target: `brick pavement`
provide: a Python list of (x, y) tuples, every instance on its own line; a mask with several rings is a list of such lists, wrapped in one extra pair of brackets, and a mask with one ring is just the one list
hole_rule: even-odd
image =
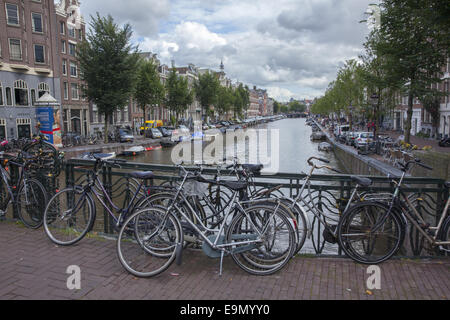
[[(223, 276), (218, 276), (219, 261), (208, 258), (198, 251), (184, 251), (183, 264), (179, 266), (174, 265), (161, 275), (148, 279), (138, 279), (127, 273), (122, 267), (116, 256), (115, 241), (89, 238), (72, 247), (58, 247), (51, 243), (42, 230), (31, 230), (10, 222), (0, 222), (0, 300), (49, 299), (121, 299), (194, 300), (292, 300), (330, 299), (374, 300), (383, 299), (431, 299), (448, 300), (450, 296), (450, 258), (426, 260), (406, 260), (394, 259), (381, 265), (381, 290), (372, 290), (372, 294), (366, 292), (367, 267), (344, 258), (327, 258), (295, 257), (282, 271), (270, 276), (260, 277), (249, 275), (234, 264), (231, 258), (225, 258)], [(65, 273), (69, 265), (78, 265), (81, 269), (81, 290), (71, 291), (67, 289), (66, 282), (69, 275)]]

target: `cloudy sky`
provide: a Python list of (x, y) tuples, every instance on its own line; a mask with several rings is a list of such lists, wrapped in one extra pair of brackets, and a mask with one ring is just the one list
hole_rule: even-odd
[(170, 61), (174, 60), (176, 66), (184, 66), (191, 62), (199, 67), (218, 70), (222, 59), (228, 77), (235, 81), (239, 81), (251, 86), (267, 89), (270, 96), (280, 101), (286, 101), (291, 98), (312, 98), (322, 94), (330, 81), (334, 80), (337, 70), (347, 59), (356, 58), (362, 51), (362, 45), (368, 32), (366, 24), (358, 22), (366, 18), (364, 13), (372, 0), (210, 0), (83, 0), (81, 9), (86, 21), (98, 11), (101, 15), (111, 14), (117, 23), (130, 23), (134, 31), (134, 40), (142, 51), (149, 51), (157, 53), (162, 62), (170, 65)]

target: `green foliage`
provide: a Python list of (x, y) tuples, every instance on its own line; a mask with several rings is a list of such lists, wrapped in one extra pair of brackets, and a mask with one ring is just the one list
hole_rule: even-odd
[[(92, 102), (96, 104), (100, 113), (105, 115), (105, 132), (107, 132), (108, 119), (117, 109), (121, 109), (128, 104), (129, 99), (132, 94), (135, 82), (135, 78), (139, 57), (137, 51), (137, 47), (133, 47), (130, 43), (132, 32), (131, 27), (128, 23), (121, 28), (116, 24), (111, 16), (101, 18), (98, 12), (96, 17), (91, 17), (90, 30), (87, 35), (85, 40), (81, 42), (78, 48), (77, 57), (80, 63), (81, 75), (81, 79), (85, 81), (87, 85), (83, 88), (83, 94)], [(107, 139), (107, 135), (105, 133), (105, 143)]]
[(245, 111), (249, 108), (250, 102), (250, 95), (248, 87), (241, 84), (239, 84), (234, 93), (234, 116), (237, 117), (237, 116), (242, 117), (243, 112)]
[(139, 108), (143, 109), (144, 119), (146, 121), (146, 110), (149, 106), (151, 107), (161, 104), (165, 96), (165, 88), (162, 84), (160, 80), (158, 71), (156, 66), (152, 60), (148, 61), (142, 60), (139, 65), (136, 87), (135, 88), (134, 97)]
[(193, 102), (193, 93), (190, 89), (186, 78), (180, 77), (177, 75), (176, 68), (172, 67), (168, 78), (166, 84), (167, 95), (166, 98), (166, 105), (170, 111), (176, 114), (176, 122), (178, 123), (179, 116), (184, 113)]
[(211, 114), (211, 106), (216, 105), (218, 97), (218, 92), (220, 85), (218, 78), (213, 73), (207, 72), (198, 76), (198, 80), (195, 81), (194, 86), (195, 90), (195, 94), (200, 103), (202, 110), (202, 118), (206, 115)]

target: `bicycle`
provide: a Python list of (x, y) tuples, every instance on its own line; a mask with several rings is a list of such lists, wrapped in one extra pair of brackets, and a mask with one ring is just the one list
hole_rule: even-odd
[[(406, 195), (401, 188), (406, 174), (410, 166), (418, 165), (428, 170), (433, 169), (416, 159), (400, 165), (402, 170), (402, 174), (398, 182), (391, 180), (396, 186), (390, 202), (370, 201), (361, 202), (343, 214), (337, 229), (339, 243), (344, 252), (352, 259), (363, 264), (377, 264), (385, 261), (392, 257), (402, 246), (406, 231), (408, 220), (412, 227), (416, 229), (432, 247), (436, 247), (450, 253), (450, 218), (449, 214), (450, 196), (447, 202), (437, 226), (432, 226), (423, 219), (411, 202), (411, 198)], [(447, 189), (450, 184), (446, 183)]]
[(93, 228), (96, 218), (96, 209), (94, 201), (94, 197), (97, 199), (112, 219), (114, 223), (114, 227), (118, 229), (126, 218), (137, 209), (139, 203), (142, 203), (148, 193), (147, 188), (144, 184), (145, 180), (153, 179), (154, 175), (151, 171), (143, 172), (133, 172), (129, 174), (130, 178), (142, 180), (125, 208), (121, 208), (115, 205), (98, 176), (98, 171), (106, 165), (118, 168), (126, 161), (118, 159), (105, 161), (93, 154), (90, 154), (95, 159), (94, 168), (87, 173), (87, 184), (69, 187), (58, 192), (51, 198), (44, 212), (44, 228), (47, 235), (51, 241), (59, 245), (65, 246), (72, 245), (84, 238), (89, 231)]
[[(0, 198), (0, 216), (5, 216), (9, 204), (12, 203), (17, 212), (18, 216), (25, 226), (35, 229), (39, 228), (42, 224), (42, 215), (48, 200), (46, 191), (43, 185), (37, 180), (30, 177), (30, 172), (36, 165), (35, 157), (21, 151), (17, 157), (7, 158), (2, 158), (0, 164), (1, 183)], [(20, 168), (16, 186), (12, 184), (11, 173), (11, 167), (7, 165), (12, 165)], [(1, 156), (5, 155), (2, 152)]]
[[(120, 262), (127, 271), (138, 277), (151, 277), (159, 274), (168, 268), (175, 259), (180, 265), (184, 238), (184, 229), (179, 217), (191, 228), (202, 241), (202, 248), (205, 254), (213, 258), (220, 258), (220, 274), (222, 274), (223, 257), (229, 253), (237, 265), (247, 272), (257, 275), (267, 275), (278, 271), (291, 259), (294, 250), (296, 238), (293, 223), (279, 209), (279, 203), (273, 206), (253, 200), (247, 201), (238, 200), (238, 193), (247, 188), (247, 184), (242, 182), (219, 182), (206, 179), (197, 172), (193, 174), (188, 172), (183, 166), (178, 165), (183, 174), (183, 178), (171, 202), (165, 207), (154, 205), (139, 211), (130, 216), (122, 226), (117, 239), (117, 251)], [(227, 207), (219, 223), (214, 227), (210, 227), (204, 223), (192, 207), (182, 190), (187, 181), (194, 181), (200, 183), (219, 183), (233, 190), (232, 201)]]

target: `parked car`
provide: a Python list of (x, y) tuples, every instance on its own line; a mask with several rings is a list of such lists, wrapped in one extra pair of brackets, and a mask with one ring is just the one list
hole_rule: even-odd
[(334, 134), (336, 137), (342, 135), (342, 133), (347, 132), (350, 130), (350, 126), (348, 125), (339, 125), (341, 126), (336, 126), (334, 130)]
[(159, 139), (163, 137), (163, 136), (160, 130), (156, 128), (151, 128), (147, 130), (147, 136), (153, 139)]
[(163, 137), (170, 137), (172, 134), (173, 128), (167, 127), (158, 127), (157, 129), (160, 131)]
[(438, 143), (440, 147), (450, 147), (450, 137), (446, 137), (448, 138), (445, 138), (439, 141), (439, 143)]
[(359, 132), (355, 138), (354, 143), (356, 148), (359, 149), (364, 148), (370, 144), (372, 141), (373, 143), (373, 133), (369, 132)]
[(350, 146), (354, 146), (354, 141), (356, 137), (358, 134), (358, 132), (347, 132), (345, 140), (345, 144)]
[(116, 140), (120, 142), (120, 143), (127, 142), (132, 142), (134, 141), (134, 137), (131, 131), (131, 130), (121, 128), (116, 131)]
[(172, 131), (172, 133), (171, 137), (172, 141), (181, 141), (191, 137), (190, 135), (190, 131), (186, 126), (182, 125), (181, 125), (176, 128), (176, 129)]

